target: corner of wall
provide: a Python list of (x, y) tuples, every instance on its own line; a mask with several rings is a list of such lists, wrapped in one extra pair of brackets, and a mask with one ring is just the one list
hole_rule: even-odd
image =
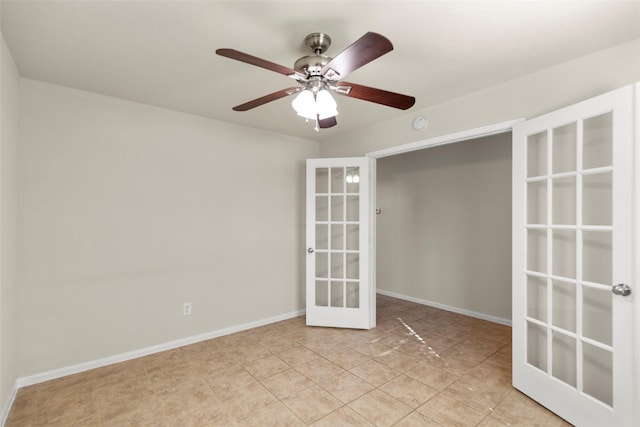
[(17, 378), (16, 331), (16, 317), (15, 308), (17, 296), (17, 169), (19, 93), (20, 76), (12, 56), (1, 34), (0, 55), (0, 159), (0, 407), (3, 411), (0, 415), (0, 425), (3, 425), (16, 392), (15, 383)]

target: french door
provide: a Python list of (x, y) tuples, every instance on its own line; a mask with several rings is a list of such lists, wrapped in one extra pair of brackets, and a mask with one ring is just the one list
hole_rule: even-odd
[(634, 173), (633, 168), (634, 88), (630, 86), (515, 125), (513, 140), (513, 385), (573, 424), (580, 426), (634, 426), (634, 375), (640, 364), (634, 354), (634, 344), (639, 326), (634, 324), (634, 302), (640, 293), (633, 281), (634, 258), (633, 222)]
[(374, 169), (374, 159), (363, 158), (307, 159), (307, 251), (306, 284), (306, 313), (307, 325), (367, 329), (375, 327), (375, 288), (372, 284), (373, 273), (371, 264), (372, 230), (370, 182)]

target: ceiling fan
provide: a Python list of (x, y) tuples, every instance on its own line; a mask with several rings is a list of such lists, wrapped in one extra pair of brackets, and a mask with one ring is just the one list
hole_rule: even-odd
[(312, 50), (313, 54), (298, 58), (292, 69), (233, 49), (224, 48), (215, 50), (218, 55), (243, 62), (282, 74), (297, 81), (299, 85), (280, 90), (234, 107), (234, 111), (246, 111), (275, 100), (298, 93), (291, 105), (299, 115), (315, 122), (315, 130), (322, 128), (329, 128), (336, 125), (337, 105), (330, 92), (404, 110), (413, 106), (415, 102), (414, 97), (348, 82), (341, 80), (353, 71), (394, 49), (391, 42), (380, 34), (368, 32), (333, 58), (323, 54), (331, 44), (331, 38), (325, 33), (312, 33), (305, 38), (304, 43)]

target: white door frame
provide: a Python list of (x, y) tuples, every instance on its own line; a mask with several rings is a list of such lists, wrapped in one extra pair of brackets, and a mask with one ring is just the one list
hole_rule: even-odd
[[(640, 82), (634, 85), (634, 118), (633, 116), (635, 134), (633, 136), (633, 143), (634, 169), (632, 172), (632, 196), (634, 200), (632, 202), (632, 225), (634, 228), (632, 238), (633, 252), (631, 255), (634, 261), (634, 271), (631, 272), (636, 288), (636, 293), (635, 298), (640, 298), (640, 293), (637, 288), (640, 283), (640, 262), (636, 262), (640, 257), (640, 148)], [(635, 425), (640, 425), (640, 381), (640, 363), (636, 361), (636, 371), (631, 373), (635, 386), (634, 394), (635, 410)], [(635, 315), (635, 325), (636, 329), (635, 338), (635, 359), (640, 358), (640, 304), (637, 300), (634, 307)]]
[(377, 288), (376, 283), (376, 200), (377, 191), (376, 170), (376, 163), (377, 159), (429, 148), (475, 139), (507, 132), (511, 132), (514, 125), (525, 120), (524, 117), (512, 120), (506, 121), (471, 129), (405, 144), (377, 151), (366, 153), (366, 157), (370, 158), (370, 214), (371, 212), (369, 241), (370, 243), (370, 268), (369, 275), (371, 282), (373, 296)]

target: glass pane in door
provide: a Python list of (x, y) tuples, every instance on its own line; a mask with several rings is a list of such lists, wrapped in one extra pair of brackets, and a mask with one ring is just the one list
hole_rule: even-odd
[(359, 193), (360, 172), (358, 167), (351, 167), (347, 168), (345, 180), (346, 182), (346, 193)]
[(316, 196), (315, 206), (316, 208), (316, 221), (328, 221), (329, 215), (328, 217), (329, 207), (329, 198), (326, 196)]
[(561, 127), (553, 129), (552, 134), (552, 163), (553, 165), (552, 170), (554, 174), (575, 171), (576, 169), (576, 152), (577, 136), (576, 123), (572, 123)]
[(341, 196), (335, 196), (331, 195), (331, 222), (339, 222), (343, 221), (344, 215), (344, 196), (340, 195)]
[(321, 278), (328, 278), (328, 254), (325, 252), (321, 252), (318, 250), (315, 255), (316, 259), (315, 261), (316, 267), (316, 277)]
[(574, 279), (576, 278), (576, 232), (573, 230), (554, 230), (552, 233), (552, 269), (553, 275)]
[(583, 167), (586, 169), (610, 166), (613, 164), (613, 113), (610, 112), (605, 114), (597, 116), (584, 120), (583, 129)]
[(317, 167), (313, 176), (316, 181), (313, 186), (315, 203), (314, 230), (314, 247), (309, 249), (314, 252), (315, 266), (314, 276), (315, 296), (314, 306), (329, 310), (361, 309), (361, 254), (360, 250), (361, 232), (361, 204), (363, 200), (361, 174), (363, 169), (359, 166), (339, 166), (337, 167)]
[(324, 250), (328, 249), (328, 224), (316, 224), (316, 239), (315, 246), (316, 250)]
[(559, 332), (553, 332), (552, 345), (552, 375), (556, 378), (576, 388), (577, 380), (576, 353), (576, 339)]
[(612, 236), (610, 232), (606, 231), (583, 231), (583, 260), (582, 264), (583, 266), (582, 277), (584, 281), (592, 282), (606, 285), (610, 285), (612, 278), (612, 264), (613, 260), (612, 253)]
[(324, 194), (329, 192), (328, 168), (317, 168), (316, 171), (315, 183), (316, 185), (316, 194)]
[(612, 292), (608, 289), (603, 289), (584, 286), (582, 292), (583, 296), (582, 305), (582, 311), (583, 335), (588, 338), (607, 345), (612, 345), (612, 321), (611, 317), (612, 313)]
[(359, 254), (355, 253), (347, 253), (346, 256), (347, 261), (346, 278), (349, 279), (359, 279)]
[(552, 179), (552, 220), (555, 225), (576, 225), (576, 177), (569, 177), (565, 178)]
[(576, 284), (553, 279), (552, 307), (553, 305), (553, 320), (552, 324), (557, 327), (564, 329), (570, 332), (576, 332), (576, 309), (577, 305), (576, 294)]
[(344, 224), (331, 224), (331, 250), (338, 250), (343, 249), (344, 241)]
[(608, 113), (551, 128), (528, 136), (526, 140), (526, 207), (524, 211), (526, 228), (526, 271), (527, 363), (572, 387), (582, 384), (585, 393), (608, 404), (612, 401), (611, 375), (612, 369), (612, 356), (610, 348), (613, 342), (612, 317), (613, 243), (612, 239), (613, 211), (613, 115)]
[(535, 276), (527, 276), (527, 315), (532, 318), (544, 322), (547, 320), (547, 279)]
[(527, 363), (543, 371), (547, 370), (547, 329), (535, 323), (527, 322)]
[(332, 194), (344, 193), (345, 176), (344, 175), (344, 168), (331, 168), (331, 190), (330, 190)]
[(527, 183), (527, 224), (546, 224), (547, 220), (547, 183), (546, 179), (541, 181), (535, 181)]
[(527, 137), (527, 177), (535, 177), (547, 175), (547, 132), (545, 131)]
[(612, 381), (613, 375), (613, 364), (611, 352), (584, 342), (583, 346), (584, 362), (583, 360), (584, 375), (584, 392), (589, 395), (609, 405), (612, 405), (613, 395), (613, 385)]
[(612, 183), (612, 172), (592, 174), (583, 176), (582, 180), (583, 184), (582, 195), (582, 221), (584, 225), (612, 225)]
[(527, 232), (527, 262), (526, 266), (527, 270), (543, 273), (547, 271), (547, 231), (538, 229), (529, 229)]
[(359, 225), (355, 224), (346, 224), (346, 249), (352, 251), (358, 251), (359, 247)]
[(331, 307), (344, 307), (344, 283), (341, 281), (331, 281)]
[(316, 291), (315, 298), (315, 304), (318, 306), (328, 306), (328, 282), (324, 281), (316, 281), (315, 287)]
[(351, 308), (359, 308), (359, 301), (360, 297), (359, 292), (359, 283), (350, 281), (346, 283), (347, 294), (346, 295), (346, 307)]

